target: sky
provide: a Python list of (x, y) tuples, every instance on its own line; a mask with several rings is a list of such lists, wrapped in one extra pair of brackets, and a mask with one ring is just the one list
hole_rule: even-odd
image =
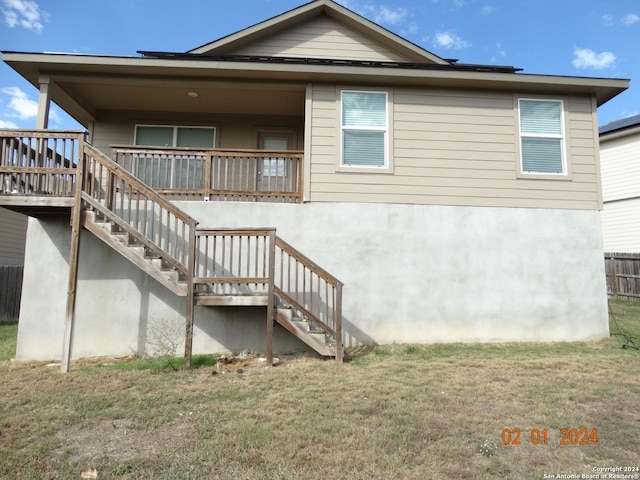
[[(640, 114), (640, 90), (635, 81), (640, 75), (640, 0), (340, 0), (339, 3), (442, 58), (457, 58), (463, 63), (516, 66), (523, 69), (523, 73), (586, 77), (632, 79), (631, 88), (599, 108), (599, 124), (603, 125), (614, 120)], [(306, 0), (181, 0), (0, 0), (0, 51), (59, 52), (95, 55), (139, 56), (137, 50), (184, 52), (305, 4)], [(37, 90), (5, 64), (0, 63), (0, 128), (34, 128), (37, 110)], [(54, 105), (50, 115), (50, 128), (77, 129), (79, 125)]]

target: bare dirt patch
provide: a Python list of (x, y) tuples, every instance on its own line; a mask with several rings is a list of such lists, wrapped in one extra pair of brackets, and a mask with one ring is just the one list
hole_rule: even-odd
[(120, 463), (130, 461), (154, 457), (177, 442), (185, 442), (192, 432), (191, 426), (186, 423), (171, 423), (150, 429), (143, 425), (139, 425), (131, 420), (90, 420), (77, 424), (61, 428), (55, 436), (62, 446), (53, 453), (57, 456), (63, 456), (66, 460), (79, 464), (95, 465), (108, 461)]

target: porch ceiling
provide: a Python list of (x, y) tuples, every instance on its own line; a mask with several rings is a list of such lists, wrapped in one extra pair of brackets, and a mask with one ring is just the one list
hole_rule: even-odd
[(111, 79), (107, 81), (85, 81), (57, 81), (56, 86), (95, 117), (99, 117), (99, 111), (104, 110), (180, 112), (185, 113), (210, 113), (300, 116), (304, 114), (305, 92), (305, 85), (260, 85), (238, 82), (234, 84), (225, 84), (214, 82), (176, 82), (164, 81), (143, 83), (124, 79)]

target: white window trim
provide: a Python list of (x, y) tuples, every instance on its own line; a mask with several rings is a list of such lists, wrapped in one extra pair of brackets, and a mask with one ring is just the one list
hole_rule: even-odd
[[(565, 107), (566, 103), (565, 99), (559, 98), (521, 97), (517, 97), (516, 120), (518, 139), (517, 149), (518, 153), (518, 177), (523, 178), (565, 179), (570, 179), (570, 171), (568, 157), (568, 141), (567, 134), (568, 130)], [(561, 140), (562, 168), (562, 172), (557, 173), (529, 171), (524, 170), (524, 163), (522, 143), (522, 138), (552, 138)], [(521, 126), (521, 101), (551, 102), (560, 104), (561, 112), (561, 120), (562, 134), (544, 133), (523, 133)]]
[[(342, 172), (361, 173), (393, 173), (393, 136), (391, 130), (393, 123), (393, 89), (357, 88), (342, 87), (338, 86), (336, 89), (338, 107), (337, 111), (338, 115), (338, 129), (339, 133), (337, 145), (337, 154), (336, 171)], [(342, 96), (344, 92), (353, 93), (383, 93), (386, 97), (386, 125), (383, 127), (378, 127), (344, 126), (342, 121), (343, 115), (343, 105)], [(343, 146), (345, 129), (350, 130), (373, 131), (384, 131), (384, 166), (348, 165), (343, 163), (343, 157), (344, 151)]]

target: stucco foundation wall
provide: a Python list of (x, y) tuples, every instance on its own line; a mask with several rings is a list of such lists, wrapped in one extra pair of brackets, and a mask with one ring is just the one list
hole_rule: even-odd
[[(169, 353), (169, 346), (174, 345), (176, 356), (184, 352), (185, 299), (175, 295), (88, 232), (83, 230), (81, 237), (75, 324), (72, 342), (72, 358), (161, 353)], [(26, 250), (26, 256), (16, 358), (20, 360), (47, 360), (61, 358), (67, 293), (70, 241), (69, 220), (38, 220), (31, 218), (29, 222)], [(195, 307), (193, 353), (239, 352), (243, 350), (264, 351), (266, 339), (266, 308), (213, 308)], [(274, 331), (274, 348), (276, 352), (304, 350), (306, 346), (279, 327)]]
[[(346, 345), (403, 342), (569, 341), (597, 338), (609, 334), (600, 216), (597, 211), (372, 204), (314, 203), (300, 205), (232, 202), (177, 202), (178, 206), (200, 221), (200, 227), (277, 227), (279, 235), (344, 282), (343, 307)], [(172, 338), (179, 343), (177, 354), (181, 353), (185, 303), (87, 232), (83, 232), (81, 242), (78, 295), (72, 357), (149, 353), (158, 345), (162, 332), (178, 331)], [(60, 359), (65, 311), (70, 233), (68, 220), (29, 221), (17, 359)], [(265, 308), (196, 308), (194, 353), (206, 353), (265, 349)], [(305, 346), (278, 327), (274, 344), (279, 351), (303, 350)]]
[(200, 227), (276, 226), (278, 235), (344, 282), (343, 305), (347, 346), (359, 343), (429, 342), (552, 341), (592, 339), (608, 335), (608, 319), (600, 215), (598, 211), (342, 203), (274, 204), (177, 202), (178, 206), (200, 221)]

